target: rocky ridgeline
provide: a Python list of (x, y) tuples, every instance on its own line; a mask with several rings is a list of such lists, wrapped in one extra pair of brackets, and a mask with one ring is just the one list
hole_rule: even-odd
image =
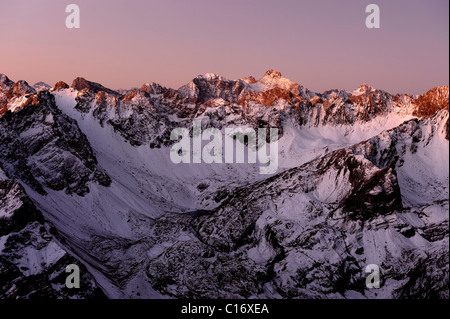
[[(437, 110), (448, 108), (448, 87), (437, 87), (416, 98), (407, 94), (399, 94), (393, 95), (381, 90), (374, 89), (365, 83), (352, 94), (341, 90), (332, 90), (321, 93), (315, 93), (281, 76), (281, 72), (270, 70), (260, 79), (256, 81), (253, 77), (236, 80), (229, 80), (213, 74), (199, 76), (177, 90), (165, 88), (155, 83), (146, 84), (124, 96), (100, 85), (81, 78), (75, 79), (72, 88), (78, 90), (77, 109), (86, 113), (92, 111), (101, 123), (108, 122), (133, 145), (147, 144), (153, 147), (170, 144), (170, 132), (173, 127), (190, 127), (192, 119), (203, 115), (202, 124), (204, 128), (211, 127), (221, 128), (225, 125), (248, 125), (254, 128), (261, 127), (278, 127), (281, 138), (286, 121), (293, 121), (298, 127), (349, 125), (367, 122), (381, 116), (392, 114), (426, 117), (432, 116)], [(173, 121), (173, 115), (177, 115), (178, 121)]]

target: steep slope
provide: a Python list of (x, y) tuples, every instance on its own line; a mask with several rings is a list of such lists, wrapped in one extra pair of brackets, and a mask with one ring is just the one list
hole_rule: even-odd
[(96, 93), (102, 91), (109, 94), (117, 96), (121, 96), (119, 93), (113, 90), (109, 89), (98, 83), (89, 81), (81, 77), (77, 77), (79, 78), (74, 79), (71, 86), (74, 89), (80, 91), (84, 89), (86, 89), (92, 92)]
[(449, 165), (445, 158), (449, 158), (448, 139), (448, 110), (441, 110), (432, 117), (419, 120), (411, 120), (353, 147), (354, 151), (365, 156), (379, 167), (395, 169), (398, 173), (399, 180), (405, 205), (412, 207), (418, 207), (448, 199), (449, 175)]
[[(198, 77), (176, 91), (149, 82), (125, 95), (81, 78), (75, 79), (71, 87), (60, 81), (49, 91), (32, 92), (22, 81), (14, 83), (2, 75), (0, 88), (6, 111), (0, 115), (1, 154), (0, 161), (8, 177), (20, 181), (35, 205), (58, 232), (58, 240), (83, 263), (109, 297), (215, 297), (367, 298), (448, 297), (448, 195), (448, 87), (437, 88), (420, 97), (387, 93), (364, 84), (352, 93), (340, 90), (315, 93), (281, 76), (281, 72), (269, 70), (260, 80), (250, 77), (232, 81), (213, 74)], [(279, 171), (269, 176), (259, 174), (260, 164), (175, 164), (170, 161), (171, 130), (181, 127), (191, 129), (194, 118), (201, 121), (202, 130), (213, 126), (223, 132), (226, 127), (279, 128)], [(376, 291), (364, 288), (365, 266), (372, 262), (382, 268), (383, 288)]]
[[(19, 183), (0, 177), (0, 298), (83, 298), (105, 298), (105, 296), (85, 267), (71, 255), (55, 240), (51, 234), (57, 235), (57, 230), (46, 221), (26, 194), (22, 186)], [(65, 271), (67, 265), (77, 264), (80, 269), (80, 289), (68, 289), (65, 285), (65, 280), (68, 275)]]
[(449, 98), (449, 86), (440, 86), (430, 90), (426, 93), (421, 95), (414, 101), (415, 107), (414, 115), (421, 117), (430, 117), (438, 111), (444, 108), (448, 108)]
[(106, 186), (110, 183), (109, 177), (96, 166), (97, 162), (87, 140), (74, 121), (62, 114), (56, 107), (54, 97), (47, 91), (42, 91), (29, 97), (23, 105), (21, 110), (13, 113), (8, 111), (0, 119), (0, 137), (2, 142), (0, 162), (8, 176), (19, 179), (39, 193), (45, 194), (44, 186), (54, 190), (64, 190), (69, 194), (74, 192), (80, 195), (89, 192), (87, 182), (92, 180)]
[[(387, 135), (400, 139), (412, 127), (425, 132), (436, 132), (414, 143), (414, 152), (425, 154), (433, 144), (447, 143), (447, 153), (432, 153), (441, 160), (448, 158), (448, 141), (443, 142), (442, 124), (449, 114), (447, 110), (433, 118), (417, 122), (412, 120), (397, 128), (346, 150), (341, 149), (253, 185), (236, 189), (219, 208), (209, 215), (195, 218), (170, 216), (161, 224), (171, 224), (159, 232), (159, 245), (154, 259), (150, 259), (147, 274), (152, 285), (165, 293), (178, 297), (243, 297), (358, 298), (366, 297), (393, 298), (448, 298), (448, 167), (440, 173), (447, 178), (447, 184), (442, 184), (438, 198), (423, 198), (423, 205), (411, 207), (404, 204), (410, 196), (409, 189), (403, 195), (397, 176), (404, 178), (409, 151), (389, 154), (382, 146), (364, 149), (364, 145), (372, 145)], [(365, 288), (365, 267), (369, 264), (378, 264), (382, 270), (382, 288), (376, 291)], [(431, 161), (425, 161), (422, 168), (428, 170), (430, 177), (435, 169)], [(410, 185), (417, 194), (425, 190), (414, 180)], [(383, 155), (383, 162), (373, 156), (376, 149)], [(183, 237), (174, 246), (173, 239)], [(174, 228), (179, 232), (172, 234)], [(403, 149), (400, 141), (398, 148)]]

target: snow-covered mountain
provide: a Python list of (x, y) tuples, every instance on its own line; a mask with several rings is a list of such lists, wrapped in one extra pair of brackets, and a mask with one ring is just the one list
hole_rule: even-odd
[[(437, 87), (420, 96), (389, 93), (364, 84), (352, 92), (337, 90), (316, 93), (283, 77), (279, 71), (270, 70), (257, 81), (253, 76), (231, 81), (215, 74), (200, 75), (177, 90), (163, 87), (155, 83), (144, 83), (140, 89), (116, 91), (82, 78), (75, 79), (71, 86), (61, 81), (52, 88), (35, 89), (23, 81), (14, 82), (0, 74), (0, 181), (0, 277), (0, 296), (25, 297), (29, 294), (14, 292), (1, 278), (17, 277), (17, 287), (29, 285), (32, 266), (39, 260), (39, 278), (55, 289), (38, 290), (41, 295), (68, 297), (59, 272), (66, 257), (78, 260), (86, 274), (85, 289), (74, 296), (83, 298), (100, 296), (97, 286), (109, 297), (128, 298), (251, 298), (448, 298), (448, 182), (449, 171), (448, 86)], [(203, 129), (214, 127), (224, 132), (226, 127), (275, 127), (279, 129), (278, 171), (270, 175), (259, 174), (259, 164), (175, 164), (170, 161), (171, 133), (174, 128), (192, 128), (193, 119), (199, 120)], [(365, 266), (375, 264), (381, 268), (381, 286), (378, 290), (365, 288)], [(17, 203), (31, 207), (27, 223), (11, 228), (24, 214)], [(16, 243), (25, 230), (34, 234), (24, 245)], [(39, 232), (46, 232), (46, 245), (40, 244)], [(34, 257), (26, 262), (18, 257), (32, 252)]]
[(44, 82), (41, 81), (36, 83), (32, 86), (36, 91), (44, 90), (48, 90), (52, 88), (51, 86)]
[[(0, 170), (0, 289), (0, 298), (105, 298), (104, 294), (86, 268), (64, 248), (62, 244), (58, 242), (58, 235), (53, 225), (45, 219), (19, 183), (5, 178), (4, 172)], [(66, 266), (74, 264), (81, 268), (80, 289), (69, 289), (65, 288)]]

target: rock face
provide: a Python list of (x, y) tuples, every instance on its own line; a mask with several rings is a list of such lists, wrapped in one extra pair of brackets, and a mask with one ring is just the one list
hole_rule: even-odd
[(79, 129), (75, 121), (62, 114), (56, 107), (54, 97), (47, 91), (41, 91), (31, 99), (26, 107), (16, 113), (6, 112), (0, 120), (0, 134), (2, 141), (0, 162), (8, 176), (19, 179), (40, 193), (45, 194), (43, 186), (55, 190), (63, 190), (67, 193), (85, 194), (89, 191), (87, 182), (92, 180), (106, 186), (110, 183), (109, 177), (97, 166), (97, 162), (89, 143), (84, 135)]
[(36, 93), (36, 90), (30, 86), (28, 84), (26, 81), (20, 80), (13, 85), (11, 89), (8, 93), (9, 97), (17, 97), (30, 94)]
[(420, 117), (429, 117), (436, 113), (437, 111), (448, 107), (449, 99), (449, 86), (440, 86), (430, 90), (426, 93), (419, 96), (415, 101), (416, 107), (414, 114)]
[(71, 86), (74, 89), (80, 91), (84, 89), (87, 89), (95, 93), (101, 91), (114, 95), (121, 95), (116, 92), (101, 85), (101, 84), (89, 81), (81, 77), (77, 77), (79, 78), (74, 79)]
[[(46, 221), (29, 198), (20, 184), (11, 180), (0, 180), (0, 298), (14, 299), (21, 298), (83, 298), (102, 298), (106, 297), (84, 265), (78, 261), (68, 253), (53, 238), (51, 234), (58, 234), (55, 228)], [(65, 280), (68, 275), (65, 271), (67, 265), (76, 264), (80, 269), (80, 289), (70, 289), (66, 287)]]
[[(437, 87), (417, 97), (406, 94), (391, 94), (364, 84), (352, 92), (337, 89), (316, 93), (283, 77), (279, 71), (269, 70), (258, 80), (253, 77), (231, 80), (212, 74), (198, 76), (176, 91), (151, 82), (131, 90), (114, 91), (82, 78), (75, 79), (71, 87), (60, 81), (52, 89), (36, 92), (24, 81), (12, 82), (3, 74), (0, 78), (0, 239), (0, 297), (17, 298), (39, 297), (80, 298), (102, 297), (99, 286), (108, 297), (125, 298), (147, 297), (216, 298), (448, 298), (448, 198), (449, 170), (448, 87)], [(192, 132), (193, 119), (199, 120), (203, 129), (214, 127), (224, 132), (225, 127), (278, 128), (279, 169), (273, 175), (260, 175), (257, 164), (175, 164), (170, 161), (171, 133), (174, 128), (187, 128)], [(64, 268), (71, 263), (77, 263), (82, 269), (85, 290), (74, 292), (63, 287)], [(372, 263), (380, 267), (382, 287), (373, 290), (366, 287), (366, 267)], [(38, 262), (24, 256), (41, 256)]]
[(53, 91), (57, 91), (61, 89), (68, 89), (69, 87), (70, 86), (66, 83), (62, 81), (58, 81), (55, 85), (54, 84)]
[[(234, 298), (266, 295), (268, 286), (272, 287), (274, 296), (286, 298), (341, 298), (350, 292), (355, 296), (374, 296), (365, 286), (364, 268), (370, 261), (382, 265), (384, 282), (395, 282), (376, 292), (397, 298), (448, 298), (448, 219), (442, 216), (435, 220), (440, 210), (448, 211), (448, 200), (443, 195), (432, 204), (421, 208), (424, 213), (413, 212), (420, 224), (404, 218), (412, 213), (409, 208), (404, 207), (396, 169), (407, 156), (409, 151), (398, 154), (388, 153), (381, 147), (377, 148), (381, 154), (387, 154), (382, 160), (371, 153), (374, 149), (367, 146), (380, 139), (375, 137), (369, 141), (346, 150), (342, 149), (253, 185), (236, 189), (212, 214), (195, 218), (174, 216), (167, 217), (176, 227), (178, 234), (169, 234), (172, 239), (188, 231), (195, 240), (181, 241), (165, 250), (149, 262), (147, 273), (152, 285), (164, 293), (180, 298)], [(389, 132), (392, 137), (401, 138), (409, 124)], [(430, 251), (404, 243), (412, 240), (421, 240)], [(378, 246), (372, 241), (373, 235), (382, 237), (383, 245)], [(164, 230), (159, 239), (162, 243), (168, 240)], [(436, 234), (436, 238), (428, 237), (427, 232)], [(160, 220), (165, 225), (169, 224), (167, 220)], [(432, 278), (424, 273), (434, 273)], [(421, 268), (416, 270), (417, 261)]]
[(41, 81), (36, 83), (32, 86), (36, 91), (37, 92), (41, 90), (47, 90), (51, 89), (51, 86), (44, 82)]

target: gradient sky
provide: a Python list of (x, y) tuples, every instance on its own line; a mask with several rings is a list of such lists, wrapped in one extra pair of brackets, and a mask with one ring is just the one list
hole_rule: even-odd
[[(14, 81), (25, 79), (31, 84), (43, 80), (51, 85), (60, 80), (70, 83), (75, 77), (81, 76), (114, 89), (139, 87), (145, 82), (156, 82), (168, 87), (178, 88), (199, 74), (214, 73), (233, 79), (252, 75), (259, 79), (267, 69), (276, 69), (290, 79), (318, 92), (334, 88), (353, 90), (364, 82), (393, 93), (422, 94), (432, 87), (449, 84), (449, 0), (307, 0), (162, 0), (158, 1), (140, 0), (0, 0), (0, 70)], [(381, 14), (381, 29), (367, 29), (365, 25), (365, 6), (371, 3), (379, 4)], [(79, 4), (81, 14), (81, 29), (69, 29), (65, 27), (66, 14), (65, 7), (71, 3)]]

